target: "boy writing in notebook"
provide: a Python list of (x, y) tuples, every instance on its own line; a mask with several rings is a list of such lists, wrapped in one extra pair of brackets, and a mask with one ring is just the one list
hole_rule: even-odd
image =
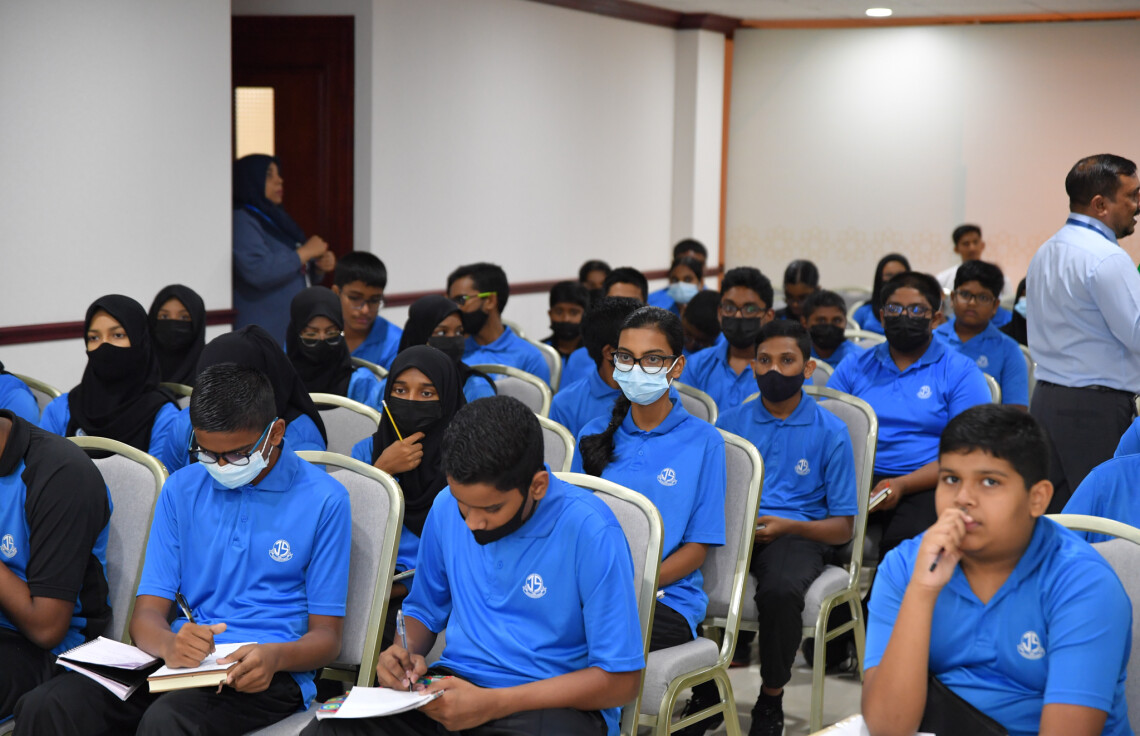
[[(241, 734), (272, 724), (307, 706), (315, 694), (314, 671), (332, 662), (340, 650), (347, 586), (351, 523), (347, 490), (327, 473), (297, 457), (283, 442), (284, 422), (276, 416), (273, 389), (266, 376), (255, 370), (224, 362), (201, 372), (189, 407), (194, 431), (189, 452), (199, 461), (171, 475), (158, 499), (130, 629), (135, 645), (173, 668), (195, 667), (221, 643), (257, 642), (240, 648), (218, 663), (234, 663), (223, 686), (153, 694), (143, 687), (124, 702), (92, 680), (74, 671), (61, 675), (26, 695), (17, 706), (17, 734)], [(179, 593), (184, 597), (194, 621), (179, 610), (172, 625), (167, 618)]]
[[(630, 551), (621, 528), (605, 503), (591, 493), (556, 479), (543, 464), (542, 430), (535, 415), (513, 397), (497, 396), (470, 403), (458, 412), (446, 431), (444, 466), (450, 485), (437, 496), (425, 525), (417, 562), (416, 582), (403, 607), (408, 649), (397, 643), (382, 653), (376, 669), (380, 686), (407, 691), (423, 674), (445, 675), (424, 688), (444, 694), (417, 710), (392, 716), (363, 720), (317, 720), (304, 734), (440, 736), (462, 732), (463, 736), (519, 735), (548, 736), (598, 736), (618, 733), (618, 707), (635, 697), (644, 661)], [(446, 646), (440, 659), (429, 668), (423, 658), (446, 627)]]

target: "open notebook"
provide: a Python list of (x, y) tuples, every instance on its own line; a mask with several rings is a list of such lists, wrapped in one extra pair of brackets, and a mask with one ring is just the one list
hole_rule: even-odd
[(150, 692), (158, 692), (218, 685), (225, 680), (229, 669), (236, 663), (219, 664), (217, 660), (228, 656), (238, 649), (254, 642), (244, 642), (240, 643), (216, 644), (214, 653), (208, 656), (199, 666), (190, 668), (171, 668), (163, 665), (147, 678)]
[(337, 709), (318, 709), (316, 719), (343, 718), (367, 718), (392, 715), (419, 708), (443, 694), (443, 690), (431, 693), (401, 691), (388, 688), (356, 686), (352, 688)]
[(81, 673), (102, 685), (124, 701), (146, 682), (148, 675), (158, 667), (159, 660), (136, 647), (100, 636), (92, 640), (59, 655), (57, 663), (67, 668)]

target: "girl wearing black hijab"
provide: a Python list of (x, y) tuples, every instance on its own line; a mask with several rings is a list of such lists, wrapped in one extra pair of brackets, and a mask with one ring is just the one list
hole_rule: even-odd
[(168, 437), (178, 413), (175, 397), (158, 386), (160, 379), (158, 358), (151, 343), (146, 312), (137, 301), (123, 295), (106, 295), (89, 305), (85, 318), (85, 340), (88, 361), (81, 383), (46, 406), (40, 425), (45, 429), (64, 436), (86, 435), (113, 439), (149, 453), (165, 463), (170, 459), (166, 449)]
[(452, 358), (458, 370), (465, 398), (468, 402), (497, 394), (494, 383), (489, 376), (466, 365), (462, 360), (465, 347), (465, 335), (460, 317), (460, 309), (455, 302), (441, 295), (432, 295), (419, 298), (410, 306), (399, 348), (400, 352), (417, 345), (429, 345), (440, 350)]
[(148, 314), (149, 329), (159, 362), (161, 381), (194, 386), (197, 362), (205, 344), (206, 310), (202, 299), (194, 290), (182, 285), (176, 284), (165, 287), (156, 295)]
[(853, 318), (862, 330), (882, 334), (884, 330), (879, 317), (882, 304), (879, 295), (883, 284), (896, 275), (910, 270), (910, 263), (904, 255), (892, 253), (883, 257), (877, 264), (872, 290), (872, 298), (855, 312)]
[(317, 282), (335, 267), (335, 257), (324, 240), (317, 236), (306, 237), (303, 231), (281, 206), (284, 189), (277, 158), (253, 153), (237, 160), (234, 165), (234, 183), (233, 304), (236, 311), (235, 329), (252, 324), (262, 325), (279, 344), (284, 343), (289, 305), (294, 295), (306, 287), (309, 275)]
[(313, 286), (301, 291), (292, 300), (286, 338), (286, 353), (310, 393), (327, 393), (346, 397), (377, 409), (381, 408), (382, 383), (366, 368), (353, 368), (350, 355), (343, 334), (343, 321), (340, 298), (327, 287)]
[[(267, 376), (274, 389), (278, 417), (286, 420), (285, 443), (292, 450), (327, 450), (327, 438), (323, 421), (304, 384), (288, 358), (273, 338), (263, 329), (257, 326), (248, 326), (232, 332), (220, 335), (205, 346), (197, 366), (197, 374), (208, 367), (223, 363), (231, 363), (257, 369)], [(166, 464), (169, 471), (173, 472), (189, 463), (188, 451), (192, 428), (188, 407), (179, 412), (169, 435), (170, 448), (167, 453), (171, 458)]]

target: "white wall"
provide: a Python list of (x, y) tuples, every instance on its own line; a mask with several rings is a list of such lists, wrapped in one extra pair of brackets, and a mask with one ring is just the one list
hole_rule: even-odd
[[(128, 0), (105, 0), (95, 3), (75, 1), (0, 3), (0, 220), (4, 225), (0, 326), (82, 320), (88, 303), (102, 294), (118, 292), (132, 296), (147, 306), (162, 285), (180, 281), (198, 290), (211, 310), (229, 308), (231, 221), (229, 0), (152, 0), (142, 4)], [(84, 365), (82, 344), (77, 341), (0, 347), (0, 358), (10, 370), (29, 373), (65, 387), (76, 383)]]
[[(981, 224), (987, 244), (986, 258), (1000, 263), (1013, 284), (1022, 277), (1036, 248), (1063, 224), (1068, 209), (1063, 178), (1076, 159), (1107, 151), (1140, 160), (1135, 128), (1140, 115), (1140, 98), (1130, 89), (1130, 74), (1140, 61), (1140, 24), (1119, 22), (821, 30), (747, 30), (736, 33), (729, 151), (726, 259), (729, 265), (754, 264), (778, 281), (788, 260), (803, 256), (815, 260), (827, 285), (869, 287), (875, 262), (889, 250), (908, 254), (914, 268), (937, 271), (956, 263), (949, 233), (963, 221)], [(1140, 254), (1140, 237), (1121, 242), (1134, 258)]]

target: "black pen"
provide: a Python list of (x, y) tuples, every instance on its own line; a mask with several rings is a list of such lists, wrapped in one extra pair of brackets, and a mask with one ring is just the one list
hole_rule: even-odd
[(936, 556), (929, 569), (930, 572), (933, 572), (940, 561), (945, 548), (940, 548), (936, 555)]
[(187, 602), (181, 592), (177, 592), (175, 600), (181, 609), (186, 618), (188, 619), (189, 623), (196, 624), (195, 619)]

